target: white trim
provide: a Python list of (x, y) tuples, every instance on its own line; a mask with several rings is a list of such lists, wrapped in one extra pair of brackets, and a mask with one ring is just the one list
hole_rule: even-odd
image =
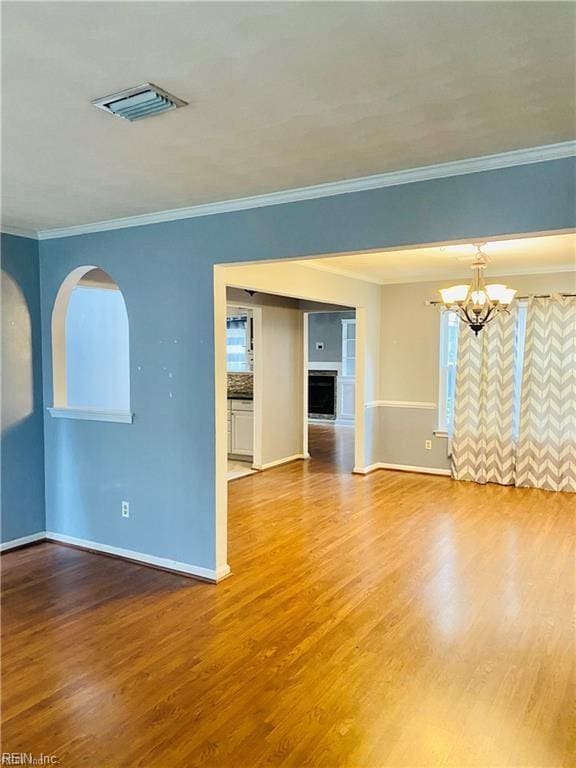
[(302, 407), (302, 450), (304, 454), (309, 455), (309, 439), (308, 416), (308, 409), (309, 395), (308, 391), (309, 383), (309, 370), (308, 366), (309, 350), (309, 312), (303, 312), (302, 317)]
[(380, 468), (380, 463), (375, 463), (364, 467), (356, 467), (352, 470), (353, 474), (366, 475)]
[(252, 465), (254, 469), (260, 470), (264, 470), (278, 466), (284, 464), (297, 460), (302, 460), (309, 459), (311, 455), (302, 453), (301, 454), (297, 454), (270, 462), (258, 465), (254, 464)]
[(336, 427), (354, 427), (355, 423), (355, 419), (352, 417), (346, 418), (348, 417), (337, 417), (335, 421), (333, 422)]
[[(562, 264), (554, 266), (536, 266), (527, 264), (526, 266), (495, 268), (490, 267), (490, 277), (506, 277), (543, 274), (574, 273), (576, 268), (569, 264)], [(400, 278), (387, 280), (380, 280), (379, 283), (386, 286), (419, 283), (435, 282), (442, 278), (426, 275), (416, 274), (411, 276), (404, 276)], [(449, 278), (443, 277), (444, 280), (470, 282), (470, 277), (460, 275)], [(426, 306), (431, 306), (438, 305), (440, 301), (430, 300), (425, 301)], [(556, 235), (569, 234), (575, 230), (563, 230), (553, 233)], [(528, 234), (524, 236), (534, 238), (540, 236)], [(367, 279), (360, 274), (359, 273), (358, 279)], [(502, 243), (504, 238), (499, 238)]]
[(0, 544), (0, 552), (8, 551), (12, 549), (46, 539), (46, 531), (41, 531), (36, 533), (4, 542)]
[(133, 415), (131, 412), (119, 411), (109, 411), (90, 409), (65, 408), (49, 407), (47, 409), (53, 418), (62, 418), (82, 420), (87, 420), (111, 422), (128, 423), (133, 423)]
[(253, 439), (252, 462), (258, 464), (262, 463), (264, 421), (263, 402), (263, 395), (266, 391), (264, 371), (264, 364), (262, 352), (263, 348), (263, 307), (254, 307), (253, 312)]
[(339, 378), (341, 375), (342, 363), (338, 362), (322, 362), (308, 361), (307, 370), (310, 371), (316, 370), (321, 371), (336, 371)]
[[(367, 272), (352, 270), (334, 266), (340, 255), (315, 257), (323, 259), (330, 263), (322, 263), (304, 260), (299, 261), (300, 265), (308, 268), (339, 275), (383, 286), (402, 285), (437, 281), (440, 278), (427, 274), (414, 274), (391, 278), (377, 277)], [(503, 276), (507, 277), (537, 274), (546, 274), (569, 273), (576, 271), (576, 267), (566, 264), (562, 264), (555, 266), (533, 266), (494, 268), (491, 264), (490, 275), (494, 277)], [(462, 280), (468, 279), (461, 276), (445, 279)], [(432, 305), (432, 301), (425, 301), (426, 305)], [(387, 249), (387, 253), (393, 252)], [(394, 251), (402, 250), (397, 248)]]
[(1, 233), (4, 234), (27, 238), (36, 240), (39, 239), (36, 231), (32, 230), (24, 229), (16, 227), (1, 225)]
[(365, 475), (379, 469), (411, 472), (415, 473), (436, 475), (445, 476), (451, 476), (451, 470), (442, 468), (434, 468), (418, 466), (395, 464), (381, 462), (377, 462), (364, 468), (355, 467), (353, 473)]
[(442, 468), (434, 468), (418, 466), (404, 465), (385, 463), (380, 463), (378, 468), (383, 469), (394, 470), (418, 473), (447, 476), (451, 476), (451, 470)]
[(36, 235), (39, 240), (58, 238), (185, 219), (332, 196), (486, 171), (571, 157), (576, 155), (576, 140), (560, 143), (471, 158), (438, 164), (350, 179), (241, 198), (84, 224), (38, 231)]
[(307, 423), (309, 425), (313, 425), (328, 426), (350, 428), (355, 426), (355, 420), (353, 417), (347, 418), (342, 417), (338, 417), (334, 419), (320, 419), (308, 418)]
[(378, 400), (366, 402), (365, 407), (368, 408), (379, 407), (423, 409), (434, 410), (438, 408), (437, 404), (432, 402), (408, 401)]
[(226, 565), (216, 569), (211, 569), (200, 566), (196, 566), (167, 558), (154, 556), (89, 540), (74, 537), (51, 531), (46, 531), (45, 536), (47, 540), (73, 545), (85, 549), (111, 555), (146, 565), (155, 566), (173, 571), (179, 572), (213, 582), (218, 582), (230, 574), (230, 567)]

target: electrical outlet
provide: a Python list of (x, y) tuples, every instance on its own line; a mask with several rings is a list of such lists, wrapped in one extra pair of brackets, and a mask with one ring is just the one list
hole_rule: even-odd
[(129, 502), (125, 501), (122, 501), (121, 507), (121, 511), (122, 517), (126, 518), (130, 518)]
[(431, 450), (432, 448), (432, 441), (430, 440), (426, 440), (425, 443), (425, 449), (427, 450)]

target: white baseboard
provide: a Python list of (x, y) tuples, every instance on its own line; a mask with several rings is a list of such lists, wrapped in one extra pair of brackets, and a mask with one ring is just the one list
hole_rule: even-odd
[(230, 567), (226, 565), (216, 569), (211, 569), (200, 566), (196, 566), (166, 558), (153, 556), (126, 549), (108, 545), (93, 541), (78, 538), (51, 531), (46, 531), (45, 536), (47, 540), (75, 546), (84, 549), (118, 557), (142, 564), (160, 568), (196, 577), (203, 580), (216, 583), (230, 575)]
[(356, 474), (366, 475), (382, 467), (379, 463), (375, 463), (364, 467), (354, 467), (353, 473)]
[(297, 460), (304, 460), (310, 458), (310, 453), (304, 454), (297, 454), (270, 462), (259, 465), (253, 463), (253, 468), (259, 470), (263, 470), (271, 468), (287, 463)]
[(323, 420), (321, 419), (316, 419), (308, 418), (308, 424), (311, 425), (334, 426), (337, 427), (354, 427), (355, 423), (354, 419), (344, 419), (340, 418)]
[(46, 539), (46, 531), (41, 531), (33, 534), (8, 541), (0, 544), (0, 551), (6, 551), (32, 543)]
[(424, 474), (438, 475), (443, 476), (451, 476), (451, 470), (442, 468), (434, 468), (418, 466), (395, 464), (381, 462), (377, 462), (364, 468), (354, 468), (353, 472), (356, 474), (361, 474), (365, 475), (379, 469), (402, 471)]

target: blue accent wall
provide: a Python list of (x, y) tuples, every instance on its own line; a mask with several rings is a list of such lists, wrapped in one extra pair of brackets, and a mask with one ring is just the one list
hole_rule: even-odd
[(2, 416), (1, 517), (0, 536), (3, 543), (45, 530), (43, 410), (39, 268), (38, 242), (31, 239), (1, 234), (2, 283)]
[[(132, 425), (45, 418), (47, 530), (209, 568), (215, 568), (215, 485), (213, 287), (213, 265), (220, 263), (276, 259), (455, 240), (476, 240), (486, 237), (575, 228), (575, 163), (567, 159), (294, 203), (40, 242), (43, 333), (44, 395), (47, 406), (52, 403), (50, 318), (58, 287), (73, 267), (96, 264), (110, 274), (124, 293), (130, 324), (131, 407), (135, 415)], [(130, 500), (130, 521), (121, 518), (120, 502)]]

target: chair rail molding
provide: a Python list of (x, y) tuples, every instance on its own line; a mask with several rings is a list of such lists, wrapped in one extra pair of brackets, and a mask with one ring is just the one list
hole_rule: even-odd
[(431, 410), (436, 410), (438, 406), (433, 402), (418, 401), (398, 400), (373, 400), (375, 401), (370, 401), (365, 404), (366, 408), (386, 407), (389, 408), (407, 408)]

